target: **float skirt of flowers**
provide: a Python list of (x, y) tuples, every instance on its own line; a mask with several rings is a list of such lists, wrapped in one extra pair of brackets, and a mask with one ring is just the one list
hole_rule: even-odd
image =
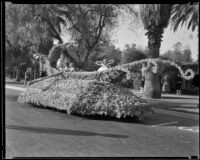
[(127, 88), (121, 87), (111, 83), (93, 80), (68, 79), (64, 79), (57, 77), (52, 77), (41, 81), (37, 82), (27, 87), (26, 91), (21, 93), (18, 99), (19, 102), (24, 103), (29, 103), (45, 107), (49, 107), (67, 111), (68, 114), (73, 113), (77, 113), (85, 115), (106, 115), (119, 118), (128, 116), (137, 118), (141, 120), (147, 115), (152, 113), (153, 110), (145, 100), (138, 97)]

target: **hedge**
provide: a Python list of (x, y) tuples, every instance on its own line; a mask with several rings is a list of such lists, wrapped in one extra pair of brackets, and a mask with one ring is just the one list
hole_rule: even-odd
[[(159, 69), (159, 73), (162, 75), (163, 70), (164, 72), (165, 67), (171, 65), (171, 66), (175, 66), (180, 72), (181, 70), (181, 76), (182, 74), (183, 78), (188, 78), (188, 77), (183, 75), (185, 74), (178, 65), (171, 61), (162, 60), (158, 58), (156, 59), (145, 59), (138, 61), (134, 61), (134, 62), (116, 66), (108, 69), (108, 70), (101, 72), (93, 71), (95, 72), (63, 72), (63, 78), (72, 78), (86, 80), (109, 81), (108, 82), (115, 84), (117, 84), (121, 86), (130, 88), (138, 90), (141, 86), (141, 71), (142, 63), (145, 62), (149, 61), (152, 62), (157, 65)], [(55, 69), (51, 68), (51, 73), (56, 74), (57, 74), (57, 71)], [(29, 83), (32, 84), (36, 82), (41, 80), (39, 79), (37, 80)], [(127, 78), (127, 74), (129, 78)]]
[(193, 87), (189, 88), (181, 89), (181, 93), (187, 95), (199, 95), (199, 88), (198, 87), (194, 88)]
[(73, 113), (77, 113), (85, 115), (106, 115), (119, 118), (129, 116), (134, 117), (139, 119), (143, 119), (147, 114), (152, 113), (152, 109), (146, 101), (138, 97), (133, 93), (129, 89), (112, 84), (108, 82), (103, 82), (92, 80), (68, 79), (63, 80), (61, 77), (53, 77), (40, 81), (29, 86), (26, 91), (21, 94), (17, 100), (21, 103), (29, 103), (45, 107), (55, 108), (59, 110), (65, 110), (68, 114)]

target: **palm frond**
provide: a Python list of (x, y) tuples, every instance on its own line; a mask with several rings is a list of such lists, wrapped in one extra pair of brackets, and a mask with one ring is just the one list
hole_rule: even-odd
[(177, 4), (173, 5), (173, 7), (171, 13), (172, 15), (170, 21), (171, 27), (174, 31), (175, 32), (179, 26), (179, 24), (182, 28), (183, 24), (187, 25), (188, 30), (189, 29), (192, 27), (192, 31), (196, 30), (195, 29), (199, 24), (198, 25), (199, 13), (199, 3), (196, 3), (192, 5), (189, 3), (187, 4)]
[(151, 25), (152, 21), (154, 21), (156, 25), (161, 27), (163, 28), (167, 27), (169, 21), (171, 10), (172, 5), (170, 4), (144, 4), (140, 5), (140, 13), (143, 24), (146, 30), (148, 26)]

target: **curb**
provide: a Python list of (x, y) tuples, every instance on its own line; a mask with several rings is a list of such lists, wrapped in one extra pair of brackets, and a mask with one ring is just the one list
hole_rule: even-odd
[(20, 87), (10, 86), (6, 85), (5, 88), (17, 90), (24, 91), (27, 89), (25, 88)]

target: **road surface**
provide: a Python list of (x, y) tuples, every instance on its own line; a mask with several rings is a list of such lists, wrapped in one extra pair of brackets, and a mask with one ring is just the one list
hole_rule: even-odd
[(199, 156), (199, 123), (198, 119), (187, 118), (179, 116), (174, 116), (163, 113), (155, 113), (153, 117), (149, 117), (142, 122), (138, 122), (131, 120), (118, 120), (102, 118), (93, 118), (70, 115), (52, 110), (35, 107), (29, 104), (20, 104), (16, 101), (21, 91), (15, 89), (7, 88), (6, 91), (5, 105), (6, 117), (6, 158), (21, 157), (105, 157), (131, 157), (183, 157)]

